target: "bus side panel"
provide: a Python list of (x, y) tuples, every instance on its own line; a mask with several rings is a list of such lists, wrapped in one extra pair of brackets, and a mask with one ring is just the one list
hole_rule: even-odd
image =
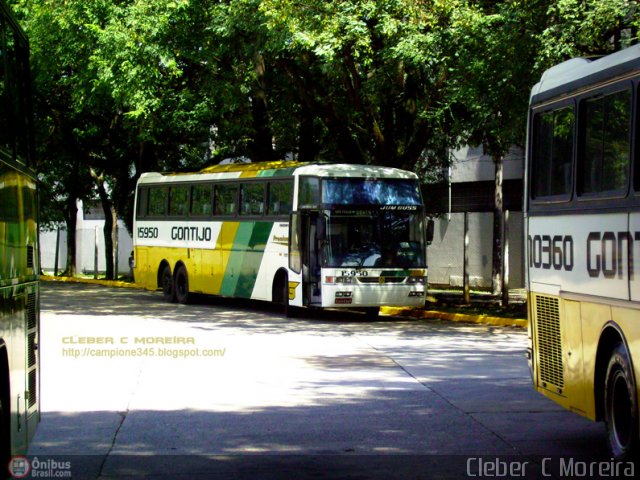
[(7, 344), (10, 378), (10, 400), (12, 447), (13, 453), (26, 452), (28, 439), (26, 426), (27, 411), (26, 390), (27, 392), (26, 347), (25, 342), (19, 340), (26, 338), (26, 327), (24, 317), (24, 310), (25, 300), (22, 291), (19, 295), (15, 288), (10, 287), (3, 290), (4, 303), (3, 308), (8, 308), (2, 321), (4, 325), (5, 340)]
[(583, 380), (586, 385), (586, 401), (585, 408), (588, 418), (595, 420), (596, 416), (595, 393), (594, 387), (597, 351), (600, 338), (603, 328), (612, 318), (612, 312), (610, 306), (604, 304), (582, 301), (581, 305), (583, 340), (584, 364), (584, 369), (585, 375)]
[(257, 275), (251, 298), (268, 301), (272, 301), (272, 289), (275, 276), (277, 271), (282, 268), (288, 269), (288, 223), (281, 223), (275, 222), (271, 231), (264, 252)]
[(534, 382), (537, 390), (565, 408), (593, 419), (595, 415), (592, 405), (593, 377), (585, 374), (590, 365), (584, 360), (586, 353), (583, 348), (583, 311), (584, 305), (579, 302), (562, 300), (557, 293), (539, 292), (531, 292), (529, 298), (532, 316), (531, 328), (534, 351), (533, 366)]
[(221, 295), (245, 298), (251, 298), (258, 275), (258, 270), (263, 260), (266, 245), (273, 226), (273, 222), (255, 222), (247, 221), (240, 224), (235, 237), (232, 251), (225, 270), (225, 274), (221, 290)]
[(580, 302), (564, 300), (562, 304), (563, 317), (562, 322), (562, 334), (565, 386), (562, 394), (567, 397), (570, 410), (589, 416), (590, 407), (587, 392), (593, 392), (593, 375), (585, 375), (584, 367), (582, 315)]
[(221, 222), (219, 233), (216, 239), (215, 248), (212, 253), (212, 267), (210, 283), (202, 290), (206, 293), (218, 295), (222, 295), (222, 288), (225, 278), (225, 274), (232, 252), (234, 243), (240, 224), (239, 222), (230, 222)]
[(152, 267), (149, 261), (149, 252), (150, 248), (145, 246), (134, 246), (134, 258), (135, 262), (134, 271), (134, 279), (136, 284), (140, 285), (149, 290), (155, 290), (157, 287), (157, 266), (155, 266), (153, 275), (151, 272)]

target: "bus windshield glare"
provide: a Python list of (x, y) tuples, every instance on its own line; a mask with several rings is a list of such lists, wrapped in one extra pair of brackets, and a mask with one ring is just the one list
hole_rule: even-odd
[(330, 216), (327, 222), (327, 240), (324, 251), (324, 262), (326, 267), (382, 267), (423, 268), (425, 264), (425, 247), (423, 243), (423, 214), (416, 212), (383, 211), (364, 216)]
[(418, 182), (413, 180), (395, 179), (384, 179), (343, 178), (339, 179), (323, 179), (322, 194), (322, 203), (336, 205), (405, 205), (418, 206), (422, 204)]

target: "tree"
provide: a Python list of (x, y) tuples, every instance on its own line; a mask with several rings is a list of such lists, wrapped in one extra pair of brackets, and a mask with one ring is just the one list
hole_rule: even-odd
[[(188, 23), (199, 15), (183, 14), (191, 2), (116, 2), (101, 0), (56, 2), (48, 1), (18, 0), (14, 6), (31, 40), (36, 114), (39, 127), (37, 139), (40, 175), (44, 188), (58, 194), (43, 198), (64, 212), (69, 238), (68, 246), (69, 268), (72, 275), (75, 263), (75, 203), (79, 199), (86, 201), (98, 197), (105, 213), (105, 234), (107, 277), (113, 277), (113, 254), (112, 241), (116, 211), (131, 212), (133, 187), (139, 172), (164, 166), (181, 166), (197, 157), (197, 149), (186, 147), (197, 134), (200, 145), (207, 138), (208, 124), (192, 118), (201, 115), (202, 108), (176, 61), (176, 42), (190, 39)], [(127, 225), (132, 223), (129, 215)]]
[(502, 189), (502, 167), (504, 157), (513, 145), (524, 145), (529, 92), (540, 75), (539, 69), (534, 68), (539, 48), (538, 35), (544, 26), (547, 9), (545, 2), (526, 2), (509, 0), (501, 2), (473, 1), (456, 11), (451, 40), (455, 46), (457, 61), (455, 68), (454, 81), (447, 85), (451, 95), (466, 105), (466, 112), (460, 117), (464, 124), (463, 137), (466, 142), (475, 145), (482, 145), (485, 153), (492, 157), (495, 167), (495, 179), (492, 280), (494, 293), (501, 293), (503, 281), (503, 253), (504, 209)]
[(548, 3), (547, 19), (540, 37), (540, 49), (537, 64), (543, 69), (570, 58), (580, 56), (599, 56), (614, 52), (636, 42), (640, 20), (638, 16), (638, 2), (633, 0), (560, 0)]
[(346, 162), (391, 165), (412, 169), (419, 164), (425, 151), (437, 149), (456, 141), (451, 107), (443, 93), (443, 87), (449, 78), (447, 45), (443, 42), (452, 15), (460, 2), (397, 0), (345, 0), (330, 2), (267, 0), (260, 3), (260, 9), (266, 17), (270, 36), (266, 48), (279, 69), (286, 73), (292, 89), (297, 95), (302, 125), (306, 115), (314, 115), (327, 133), (321, 140), (335, 145), (335, 156)]

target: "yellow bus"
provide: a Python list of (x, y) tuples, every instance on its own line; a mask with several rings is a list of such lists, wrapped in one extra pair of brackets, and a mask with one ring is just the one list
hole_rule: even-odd
[(375, 316), (381, 306), (424, 306), (427, 270), (424, 210), (418, 179), (414, 173), (392, 168), (356, 165), (308, 164), (293, 162), (266, 162), (218, 165), (190, 174), (144, 173), (137, 184), (134, 232), (135, 281), (151, 290), (162, 289), (165, 300), (186, 303), (192, 292), (275, 302), (282, 305), (289, 315), (297, 307), (359, 308)]
[(598, 59), (575, 58), (548, 69), (532, 90), (528, 123), (526, 216), (527, 282), (529, 293), (530, 360), (535, 389), (568, 409), (595, 421), (604, 420), (611, 453), (618, 461), (637, 456), (639, 447), (638, 384), (640, 377), (640, 211), (639, 115), (640, 46), (635, 46)]
[(4, 2), (0, 2), (0, 475), (6, 476), (10, 457), (24, 454), (39, 422), (39, 357), (37, 347), (39, 340), (39, 313), (37, 191), (35, 174), (30, 167), (32, 158), (32, 139), (29, 70), (29, 52), (27, 39), (13, 18)]

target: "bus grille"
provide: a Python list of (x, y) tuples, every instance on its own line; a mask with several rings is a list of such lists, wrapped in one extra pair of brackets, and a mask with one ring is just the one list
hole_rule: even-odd
[(358, 277), (358, 282), (362, 284), (375, 284), (396, 283), (402, 283), (406, 280), (407, 276), (393, 277), (389, 276), (379, 277), (376, 276), (372, 277)]
[(540, 296), (536, 296), (536, 317), (540, 379), (543, 383), (543, 387), (547, 388), (549, 384), (559, 388), (564, 388), (564, 381), (562, 355), (561, 340), (559, 306), (559, 300), (555, 298)]

